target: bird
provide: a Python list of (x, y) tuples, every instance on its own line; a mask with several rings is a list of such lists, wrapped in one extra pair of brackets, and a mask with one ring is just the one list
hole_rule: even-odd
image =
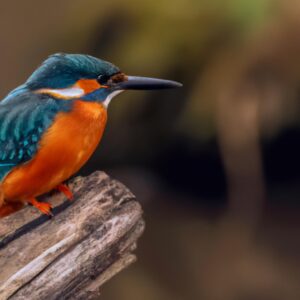
[(102, 137), (107, 121), (107, 109), (113, 97), (127, 90), (150, 90), (182, 87), (181, 83), (175, 81), (154, 78), (134, 76), (128, 76), (112, 63), (89, 55), (79, 54), (56, 53), (48, 57), (29, 77), (26, 82), (10, 92), (5, 98), (0, 101), (0, 219), (21, 209), (27, 204), (32, 205), (45, 215), (52, 216), (52, 207), (48, 202), (39, 202), (38, 197), (53, 190), (57, 190), (63, 193), (69, 200), (73, 200), (73, 194), (65, 182), (85, 164), (96, 149)]

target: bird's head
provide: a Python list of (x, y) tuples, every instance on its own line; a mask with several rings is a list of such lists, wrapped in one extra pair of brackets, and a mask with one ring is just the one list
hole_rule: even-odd
[(181, 84), (173, 81), (143, 77), (128, 76), (121, 72), (119, 68), (108, 62), (88, 55), (74, 54), (54, 54), (47, 59), (29, 78), (26, 83), (27, 87), (35, 93), (48, 94), (55, 98), (64, 100), (81, 99), (88, 101), (93, 101), (102, 102), (106, 107), (111, 99), (122, 91), (131, 89), (140, 90), (159, 89), (180, 87)]

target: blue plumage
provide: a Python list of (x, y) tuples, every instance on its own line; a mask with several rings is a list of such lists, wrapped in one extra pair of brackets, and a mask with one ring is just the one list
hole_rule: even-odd
[(26, 83), (26, 86), (32, 90), (43, 88), (65, 88), (73, 84), (80, 79), (96, 79), (100, 74), (106, 76), (110, 76), (120, 71), (117, 67), (110, 63), (105, 61), (88, 55), (76, 54), (65, 54), (61, 53), (59, 54), (55, 54), (49, 57), (29, 78)]
[(19, 93), (8, 101), (0, 103), (0, 118), (1, 122), (0, 131), (0, 180), (15, 166), (31, 159), (38, 150), (38, 142), (43, 134), (51, 125), (57, 113), (64, 111), (70, 111), (74, 101), (61, 101), (50, 97), (46, 95), (33, 94), (26, 90), (21, 93)]

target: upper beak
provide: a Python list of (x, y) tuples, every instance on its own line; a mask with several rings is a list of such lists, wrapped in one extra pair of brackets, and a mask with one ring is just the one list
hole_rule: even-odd
[(174, 81), (161, 79), (144, 77), (132, 76), (126, 76), (127, 80), (119, 82), (116, 84), (115, 88), (119, 90), (148, 90), (165, 89), (182, 87), (182, 84), (178, 82)]

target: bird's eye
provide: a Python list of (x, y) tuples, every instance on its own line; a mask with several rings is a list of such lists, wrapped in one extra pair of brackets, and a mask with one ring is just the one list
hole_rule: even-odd
[(106, 84), (107, 82), (110, 78), (109, 76), (105, 75), (99, 75), (97, 79), (98, 82), (102, 85)]

